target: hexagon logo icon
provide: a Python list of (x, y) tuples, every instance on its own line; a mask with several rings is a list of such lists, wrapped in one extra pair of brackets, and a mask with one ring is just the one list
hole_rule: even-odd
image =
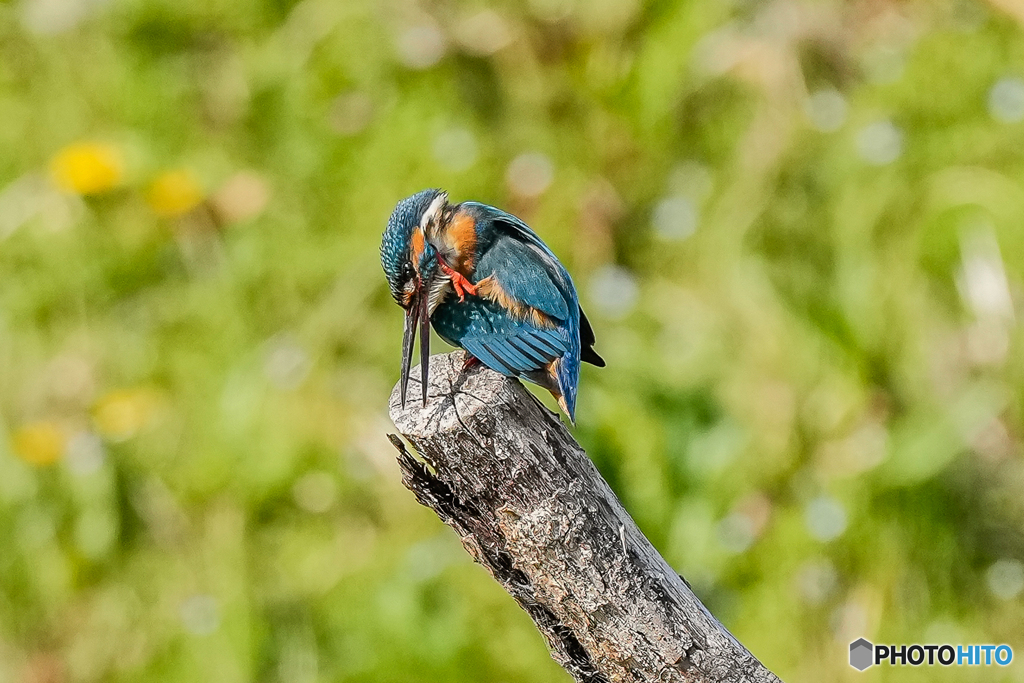
[(862, 637), (850, 643), (850, 650), (849, 661), (850, 665), (859, 671), (863, 671), (873, 665), (873, 644)]

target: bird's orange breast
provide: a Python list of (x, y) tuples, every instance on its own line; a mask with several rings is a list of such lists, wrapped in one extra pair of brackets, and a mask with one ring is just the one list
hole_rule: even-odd
[(475, 251), (477, 241), (475, 219), (465, 211), (459, 211), (451, 219), (442, 237), (447, 247), (456, 254), (452, 267), (463, 275), (468, 277), (472, 274), (475, 267)]
[(423, 231), (417, 227), (412, 232), (410, 236), (410, 249), (411, 261), (413, 265), (417, 270), (425, 247)]

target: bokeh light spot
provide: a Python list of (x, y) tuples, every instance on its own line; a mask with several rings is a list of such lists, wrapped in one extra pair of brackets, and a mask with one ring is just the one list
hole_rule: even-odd
[(656, 234), (660, 237), (667, 240), (682, 240), (692, 235), (696, 229), (698, 221), (698, 214), (696, 206), (689, 198), (680, 196), (664, 198), (656, 205), (652, 217), (652, 221)]
[(15, 454), (27, 463), (37, 466), (46, 466), (54, 463), (64, 454), (66, 443), (66, 437), (60, 426), (51, 421), (40, 421), (24, 425), (15, 431), (12, 438), (12, 449)]
[(447, 41), (439, 26), (434, 21), (427, 21), (418, 25), (412, 26), (401, 32), (397, 41), (397, 49), (400, 62), (410, 68), (420, 70), (429, 68), (437, 64), (444, 56), (447, 49)]
[(669, 194), (687, 197), (692, 201), (697, 202), (704, 200), (712, 191), (714, 187), (714, 179), (711, 169), (704, 163), (694, 160), (686, 160), (676, 165), (671, 171), (668, 182)]
[(163, 217), (175, 217), (189, 212), (203, 201), (204, 194), (198, 180), (191, 171), (183, 169), (178, 169), (162, 173), (149, 185), (146, 191), (146, 199), (153, 212)]
[(1003, 600), (1010, 600), (1016, 598), (1024, 589), (1024, 565), (1017, 559), (1001, 559), (994, 563), (986, 573), (987, 584), (991, 593), (996, 597)]
[(76, 26), (105, 4), (107, 0), (24, 0), (15, 5), (20, 9), (22, 25), (29, 31), (41, 35), (56, 35), (68, 31)]
[(622, 318), (632, 311), (637, 301), (639, 294), (639, 289), (635, 276), (629, 271), (619, 266), (610, 264), (601, 268), (593, 274), (590, 284), (590, 293), (594, 308), (606, 317), (614, 319)]
[(805, 512), (805, 522), (810, 533), (815, 539), (823, 542), (832, 540), (842, 535), (847, 528), (847, 518), (846, 511), (839, 502), (829, 497), (822, 496), (814, 499), (807, 505)]
[(97, 431), (106, 438), (116, 441), (121, 441), (130, 438), (150, 424), (159, 409), (161, 398), (156, 391), (146, 388), (130, 389), (112, 391), (101, 398), (96, 404), (93, 411), (93, 418)]
[(748, 516), (738, 512), (729, 514), (718, 523), (718, 538), (723, 548), (730, 553), (738, 554), (746, 551), (753, 543), (756, 537), (754, 523)]
[(226, 223), (235, 223), (250, 220), (260, 215), (268, 204), (271, 194), (270, 186), (263, 176), (253, 171), (240, 171), (229, 178), (212, 197), (212, 204), (218, 216)]
[(74, 435), (68, 443), (67, 452), (64, 463), (70, 473), (79, 476), (87, 476), (100, 470), (105, 462), (106, 456), (102, 441), (97, 435), (85, 430)]
[(214, 633), (220, 626), (220, 610), (218, 602), (213, 596), (205, 594), (197, 594), (186, 598), (180, 606), (179, 615), (185, 630), (194, 635), (208, 635)]
[(444, 130), (434, 138), (433, 151), (434, 157), (440, 165), (451, 171), (458, 172), (467, 170), (475, 164), (478, 156), (478, 147), (476, 138), (472, 131), (458, 127)]
[(862, 159), (873, 165), (881, 166), (889, 164), (899, 158), (903, 150), (903, 133), (895, 124), (888, 120), (884, 120), (870, 124), (862, 129), (857, 136), (857, 150)]
[(456, 38), (461, 46), (468, 52), (481, 56), (493, 54), (510, 44), (513, 38), (512, 32), (506, 20), (498, 13), (488, 8), (470, 15), (458, 23), (456, 31)]
[(328, 472), (319, 471), (306, 473), (296, 481), (292, 489), (293, 497), (297, 505), (304, 510), (311, 513), (318, 514), (326, 512), (333, 506), (337, 496), (337, 485), (334, 477)]
[(989, 91), (988, 102), (988, 108), (991, 116), (998, 121), (1005, 123), (1014, 123), (1024, 120), (1024, 80), (1018, 77), (1005, 77), (996, 82)]
[(817, 130), (823, 132), (833, 132), (840, 129), (846, 121), (848, 112), (848, 105), (846, 100), (840, 92), (834, 89), (829, 88), (816, 91), (810, 94), (805, 103), (805, 112), (813, 127)]
[(833, 564), (827, 560), (805, 563), (798, 572), (797, 579), (797, 589), (801, 598), (808, 604), (815, 605), (820, 604), (829, 598), (836, 589), (838, 582), (838, 575)]
[(68, 146), (60, 150), (53, 158), (50, 165), (51, 177), (59, 188), (70, 193), (82, 195), (91, 195), (101, 193), (117, 187), (123, 179), (124, 171), (124, 163), (123, 156), (118, 148), (106, 143), (83, 141)]
[(536, 197), (544, 193), (554, 180), (554, 164), (547, 155), (537, 152), (529, 152), (517, 156), (509, 165), (506, 172), (506, 181), (512, 192), (521, 197), (528, 198)]
[(285, 334), (272, 340), (268, 345), (264, 361), (264, 373), (268, 380), (276, 387), (283, 390), (291, 390), (297, 388), (305, 379), (311, 367), (311, 363), (308, 353), (292, 339)]

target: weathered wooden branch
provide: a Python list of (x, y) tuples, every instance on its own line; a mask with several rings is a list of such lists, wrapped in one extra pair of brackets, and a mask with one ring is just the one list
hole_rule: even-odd
[(400, 433), (411, 442), (427, 464), (412, 457), (397, 436), (389, 436), (398, 450), (404, 485), (459, 534), (465, 548), (528, 613), (547, 642), (554, 659), (579, 682), (751, 681), (763, 682), (780, 680), (758, 661), (710, 613), (640, 531), (580, 446), (574, 441), (560, 420), (518, 383), (480, 366), (463, 371), (465, 356), (461, 351), (431, 359), (429, 399), (425, 408), (420, 399), (418, 367), (414, 371), (406, 407), (401, 406), (397, 387), (390, 398), (390, 414)]

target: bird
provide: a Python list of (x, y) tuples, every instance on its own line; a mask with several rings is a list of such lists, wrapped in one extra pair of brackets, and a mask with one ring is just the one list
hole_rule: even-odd
[(552, 251), (528, 225), (515, 216), (488, 204), (473, 201), (451, 204), (445, 190), (426, 189), (400, 201), (392, 212), (383, 235), (380, 250), (381, 262), (392, 297), (405, 310), (400, 395), (405, 406), (413, 348), (419, 330), (423, 406), (427, 401), (430, 326), (444, 341), (468, 352), (467, 367), (477, 362), (504, 375), (522, 378), (548, 390), (574, 425), (581, 360), (602, 368), (606, 363), (594, 349), (595, 333), (582, 309), (571, 276)]

